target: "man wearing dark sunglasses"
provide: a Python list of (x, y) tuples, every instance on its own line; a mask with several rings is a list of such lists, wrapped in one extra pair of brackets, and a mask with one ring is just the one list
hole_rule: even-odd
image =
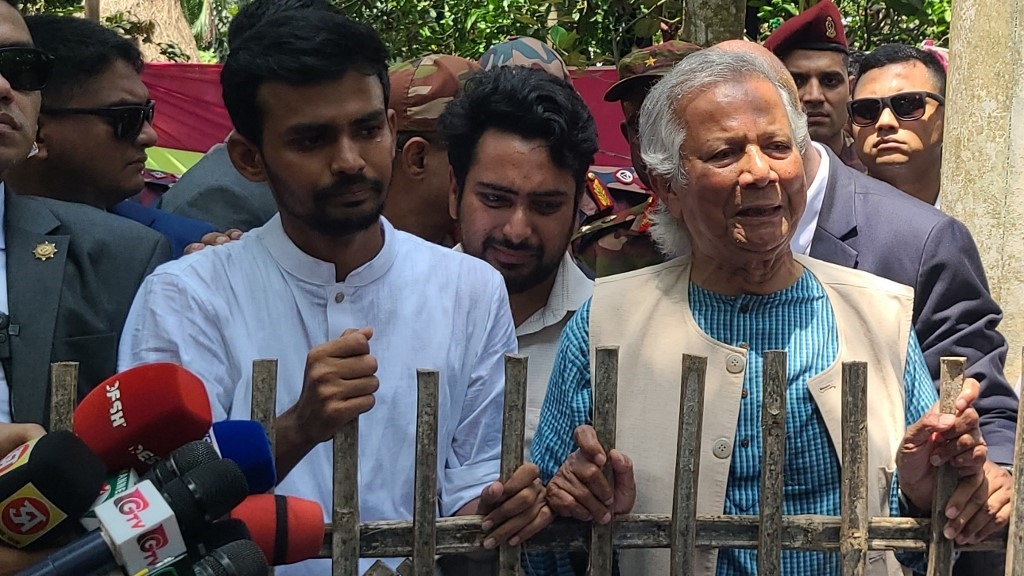
[(66, 16), (44, 14), (26, 17), (26, 22), (37, 46), (53, 56), (52, 70), (47, 86), (42, 89), (42, 105), (36, 141), (38, 153), (10, 171), (7, 177), (12, 189), (18, 193), (87, 204), (139, 222), (165, 235), (171, 243), (174, 257), (180, 256), (184, 248), (214, 230), (213, 226), (203, 222), (171, 214), (127, 200), (144, 187), (143, 170), (147, 158), (146, 149), (156, 144), (157, 136), (152, 124), (155, 108), (139, 75), (143, 65), (141, 54), (136, 46), (115, 32), (88, 20)]
[[(3, 180), (0, 184), (0, 389), (0, 422), (48, 423), (49, 377), (50, 362), (79, 361), (79, 397), (115, 372), (118, 338), (134, 295), (143, 278), (169, 257), (169, 245), (160, 235), (136, 223), (82, 205), (14, 195)], [(33, 46), (31, 35), (13, 3), (0, 1), (0, 175), (30, 155), (37, 130), (41, 88), (47, 83), (52, 58)], [(35, 563), (44, 552), (29, 553), (0, 545), (0, 574), (12, 574)]]
[(946, 73), (940, 61), (931, 53), (907, 45), (887, 44), (866, 55), (861, 63), (852, 98), (848, 107), (857, 151), (869, 174), (928, 204), (937, 205), (939, 192), (943, 134)]

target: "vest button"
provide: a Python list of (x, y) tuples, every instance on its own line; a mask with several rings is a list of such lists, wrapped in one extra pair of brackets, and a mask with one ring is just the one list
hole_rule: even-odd
[(340, 292), (339, 292), (335, 294), (335, 299), (334, 297), (335, 302), (340, 304), (344, 301), (345, 297), (344, 293)]
[(723, 438), (715, 441), (713, 448), (713, 453), (717, 458), (722, 459), (728, 458), (731, 453), (731, 443)]
[(744, 372), (746, 361), (742, 355), (733, 353), (729, 355), (726, 360), (726, 368), (729, 373), (734, 374), (738, 374)]

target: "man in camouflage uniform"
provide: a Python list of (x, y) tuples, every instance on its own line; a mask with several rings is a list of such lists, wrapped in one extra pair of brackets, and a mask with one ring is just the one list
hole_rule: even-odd
[(431, 242), (451, 247), (457, 243), (457, 232), (448, 210), (449, 173), (450, 169), (446, 147), (437, 132), (437, 120), (446, 106), (457, 94), (468, 77), (481, 70), (475, 62), (456, 56), (433, 54), (394, 65), (389, 70), (391, 89), (388, 107), (396, 112), (396, 152), (393, 162), (392, 178), (383, 214), (396, 228), (413, 234)]
[(493, 46), (482, 55), (479, 61), (480, 66), (485, 70), (490, 70), (497, 67), (515, 66), (541, 69), (561, 79), (571, 83), (571, 78), (567, 66), (560, 56), (549, 46), (541, 41), (531, 37), (524, 37), (514, 36)]
[(701, 47), (682, 41), (670, 41), (631, 52), (620, 61), (617, 68), (619, 79), (604, 95), (606, 101), (620, 103), (624, 115), (621, 130), (629, 145), (634, 168), (593, 166), (588, 175), (588, 189), (580, 206), (582, 223), (573, 238), (573, 251), (579, 264), (593, 276), (605, 276), (637, 269), (663, 262), (663, 257), (646, 233), (650, 225), (649, 215), (654, 209), (656, 200), (651, 191), (639, 152), (639, 111), (651, 87), (680, 60)]

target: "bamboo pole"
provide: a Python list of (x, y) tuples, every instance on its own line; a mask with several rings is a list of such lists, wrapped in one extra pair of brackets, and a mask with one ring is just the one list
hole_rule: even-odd
[[(931, 539), (929, 548), (927, 572), (928, 576), (946, 576), (951, 574), (954, 560), (954, 542), (942, 535), (946, 519), (945, 510), (949, 499), (955, 490), (957, 482), (957, 471), (948, 463), (938, 470), (932, 508)], [(963, 388), (965, 357), (941, 357), (940, 362), (940, 390), (939, 411), (944, 414), (956, 414), (955, 400)]]
[(76, 403), (79, 366), (78, 362), (59, 362), (51, 364), (51, 387), (49, 432), (60, 430), (73, 431), (73, 415)]
[(781, 572), (781, 543), (778, 538), (782, 525), (782, 512), (784, 481), (786, 394), (787, 390), (787, 354), (783, 351), (767, 351), (764, 356), (762, 386), (762, 455), (760, 509), (761, 521), (757, 559), (759, 576), (778, 576)]
[[(614, 448), (615, 443), (617, 408), (618, 350), (618, 346), (609, 346), (596, 348), (596, 378), (593, 389), (594, 426), (599, 442), (607, 454)], [(590, 576), (611, 576), (613, 569), (613, 552), (612, 539), (615, 517), (606, 525), (592, 524), (589, 557)], [(605, 462), (604, 473), (610, 483), (614, 477), (610, 462)]]
[(842, 560), (842, 576), (865, 576), (867, 564), (869, 514), (867, 505), (868, 475), (867, 400), (867, 365), (863, 362), (844, 362), (842, 369), (843, 412), (842, 417), (842, 463), (840, 552)]
[(378, 560), (371, 566), (363, 576), (394, 576), (399, 573), (393, 570), (382, 561)]
[(1005, 568), (1005, 576), (1018, 576), (1024, 573), (1024, 497), (1024, 472), (1021, 467), (1024, 462), (1024, 419), (1019, 416), (1024, 410), (1024, 394), (1019, 401), (1014, 462), (1012, 513), (1009, 531), (1009, 538)]
[(346, 424), (334, 435), (333, 442), (333, 485), (332, 576), (359, 576), (360, 534), (358, 487), (358, 417)]
[(414, 543), (412, 556), (414, 576), (433, 576), (435, 567), (435, 524), (437, 512), (437, 438), (439, 373), (435, 370), (418, 369), (417, 374), (418, 400), (418, 411), (416, 433), (414, 496), (414, 526), (413, 537)]
[(679, 424), (677, 446), (677, 461), (670, 537), (671, 541), (671, 562), (670, 575), (675, 576), (686, 576), (695, 572), (696, 552), (697, 490), (698, 484), (707, 358), (683, 354), (682, 359)]
[(252, 384), (251, 419), (262, 425), (269, 440), (272, 452), (276, 454), (276, 433), (275, 429), (276, 415), (276, 402), (278, 363), (278, 359), (257, 359), (252, 362)]
[[(527, 386), (528, 360), (527, 356), (506, 354), (505, 359), (505, 387), (504, 410), (502, 430), (502, 444), (500, 477), (502, 482), (507, 482), (523, 463), (525, 416)], [(515, 576), (521, 572), (521, 545), (511, 546), (502, 544), (499, 554), (499, 576)]]

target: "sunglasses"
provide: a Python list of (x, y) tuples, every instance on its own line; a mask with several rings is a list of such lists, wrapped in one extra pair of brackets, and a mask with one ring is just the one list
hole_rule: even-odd
[(855, 125), (861, 127), (871, 127), (877, 122), (885, 108), (889, 108), (898, 119), (908, 121), (917, 120), (923, 117), (926, 109), (926, 102), (929, 97), (943, 106), (945, 101), (941, 95), (926, 91), (909, 91), (878, 98), (861, 98), (853, 100), (848, 103), (848, 109), (851, 122)]
[(133, 141), (138, 137), (146, 123), (153, 123), (155, 112), (155, 103), (150, 99), (145, 105), (131, 105), (90, 108), (43, 108), (42, 113), (59, 116), (66, 115), (92, 115), (101, 117), (111, 125), (116, 139)]
[(44, 51), (30, 47), (0, 47), (0, 74), (15, 91), (37, 91), (45, 87), (52, 68), (53, 57)]

